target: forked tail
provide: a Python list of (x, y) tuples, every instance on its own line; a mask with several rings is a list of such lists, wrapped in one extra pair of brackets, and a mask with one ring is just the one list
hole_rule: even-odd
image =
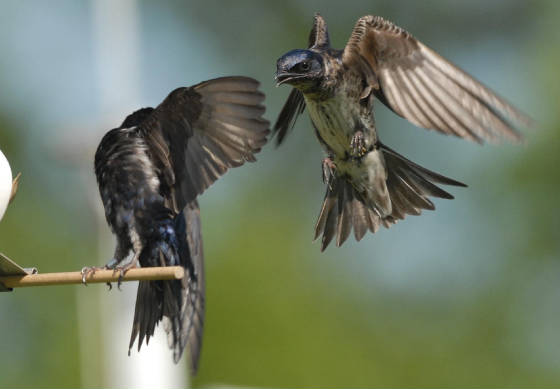
[(466, 187), (465, 184), (446, 177), (422, 167), (411, 161), (384, 145), (380, 144), (387, 170), (387, 186), (391, 202), (392, 211), (389, 216), (381, 217), (377, 211), (367, 206), (362, 197), (354, 188), (347, 178), (338, 176), (335, 171), (327, 189), (315, 230), (315, 239), (322, 235), (321, 242), (321, 252), (325, 249), (336, 235), (336, 245), (340, 246), (345, 242), (353, 228), (356, 240), (360, 241), (368, 230), (374, 233), (378, 230), (380, 225), (388, 228), (400, 219), (404, 219), (406, 214), (415, 215), (420, 215), (422, 209), (435, 210), (435, 205), (429, 200), (429, 196), (447, 199), (454, 199), (452, 195), (435, 185), (437, 183), (446, 185)]

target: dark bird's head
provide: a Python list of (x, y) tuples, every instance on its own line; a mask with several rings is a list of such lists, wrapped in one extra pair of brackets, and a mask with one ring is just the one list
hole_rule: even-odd
[(276, 80), (278, 85), (286, 83), (291, 85), (304, 92), (308, 91), (319, 84), (324, 74), (323, 60), (320, 54), (310, 50), (305, 50), (297, 49), (289, 52), (278, 59), (277, 63)]

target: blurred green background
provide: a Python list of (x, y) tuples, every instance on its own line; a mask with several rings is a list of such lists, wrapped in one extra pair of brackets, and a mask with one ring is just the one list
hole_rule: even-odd
[[(436, 201), (437, 211), (409, 218), (389, 229), (320, 253), (318, 242), (312, 243), (313, 228), (324, 193), (320, 172), (321, 152), (305, 113), (283, 148), (265, 147), (258, 162), (230, 172), (201, 197), (207, 276), (207, 312), (200, 373), (187, 381), (191, 386), (342, 387), (560, 387), (560, 213), (558, 206), (560, 151), (560, 32), (560, 3), (554, 0), (452, 1), (238, 1), (230, 2), (52, 1), (3, 0), (0, 5), (0, 148), (10, 161), (14, 172), (23, 172), (20, 192), (0, 224), (0, 251), (25, 266), (37, 266), (41, 272), (77, 270), (86, 265), (105, 264), (115, 245), (102, 216), (92, 165), (95, 148), (104, 132), (120, 124), (126, 115), (139, 107), (158, 104), (172, 89), (222, 75), (239, 74), (257, 77), (267, 95), (267, 118), (273, 121), (290, 89), (274, 87), (275, 60), (287, 50), (305, 46), (315, 10), (326, 18), (334, 47), (343, 47), (358, 16), (375, 13), (390, 19), (494, 89), (538, 120), (538, 129), (528, 132), (525, 145), (481, 146), (417, 129), (378, 105), (376, 112), (382, 140), (419, 164), (469, 184), (469, 189), (453, 188), (454, 201)], [(120, 367), (121, 358), (133, 362), (152, 353), (154, 344), (126, 358), (136, 286), (126, 284), (124, 292), (107, 292), (104, 286), (33, 288), (0, 294), (0, 387), (140, 387), (133, 375), (186, 374), (186, 361), (175, 367), (167, 350), (162, 353), (163, 368), (150, 364), (131, 370)], [(180, 380), (160, 386), (181, 386), (186, 382)]]

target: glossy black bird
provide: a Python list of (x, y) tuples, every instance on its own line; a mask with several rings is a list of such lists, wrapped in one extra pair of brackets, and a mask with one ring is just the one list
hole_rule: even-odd
[[(130, 344), (130, 349), (138, 335), (138, 350), (145, 338), (147, 343), (159, 321), (163, 320), (174, 361), (178, 362), (184, 350), (188, 345), (192, 371), (196, 372), (200, 352), (204, 310), (204, 285), (203, 256), (199, 210), (196, 197), (230, 168), (239, 166), (248, 161), (256, 161), (254, 156), (267, 141), (269, 122), (262, 118), (264, 94), (258, 90), (259, 83), (254, 79), (243, 77), (224, 77), (203, 82), (191, 87), (182, 87), (175, 90), (157, 107), (141, 109), (128, 116), (121, 126), (108, 132), (102, 139), (95, 156), (95, 171), (107, 221), (117, 239), (115, 254), (105, 268), (124, 271), (138, 264), (142, 267), (182, 265), (187, 272), (183, 281), (140, 281), (138, 290)], [(134, 255), (129, 263), (124, 262), (131, 250)]]
[(278, 145), (282, 142), (297, 118), (307, 106), (316, 134), (327, 155), (323, 162), (323, 179), (328, 183), (326, 194), (316, 226), (315, 239), (322, 235), (321, 251), (325, 249), (335, 235), (337, 247), (346, 241), (353, 227), (356, 240), (360, 240), (368, 229), (374, 234), (381, 224), (388, 227), (407, 214), (418, 215), (422, 209), (436, 209), (428, 196), (452, 199), (451, 195), (434, 184), (465, 186), (461, 183), (426, 169), (412, 162), (380, 142), (373, 114), (374, 100), (378, 100), (395, 112), (418, 126), (457, 136), (478, 142), (498, 140), (502, 138), (518, 141), (522, 138), (514, 126), (530, 125), (530, 119), (480, 83), (424, 45), (403, 29), (378, 16), (365, 16), (359, 19), (345, 48), (341, 50), (331, 49), (326, 23), (320, 15), (316, 14), (307, 49), (290, 51), (277, 61), (276, 78), (278, 85), (286, 83), (294, 87), (280, 114), (273, 130)]

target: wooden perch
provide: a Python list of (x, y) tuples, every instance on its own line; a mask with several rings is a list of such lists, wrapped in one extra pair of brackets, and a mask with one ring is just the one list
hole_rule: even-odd
[[(22, 275), (0, 276), (0, 283), (7, 288), (11, 288), (35, 286), (82, 284), (82, 272), (63, 272), (61, 273), (55, 273), (33, 274)], [(126, 272), (122, 278), (121, 282), (134, 281), (163, 280), (183, 279), (184, 275), (184, 268), (180, 266), (171, 266), (169, 267), (160, 267), (138, 268), (131, 269)], [(89, 274), (86, 280), (87, 284), (94, 283), (118, 282), (119, 278), (119, 272), (111, 270), (96, 270), (94, 274)]]

